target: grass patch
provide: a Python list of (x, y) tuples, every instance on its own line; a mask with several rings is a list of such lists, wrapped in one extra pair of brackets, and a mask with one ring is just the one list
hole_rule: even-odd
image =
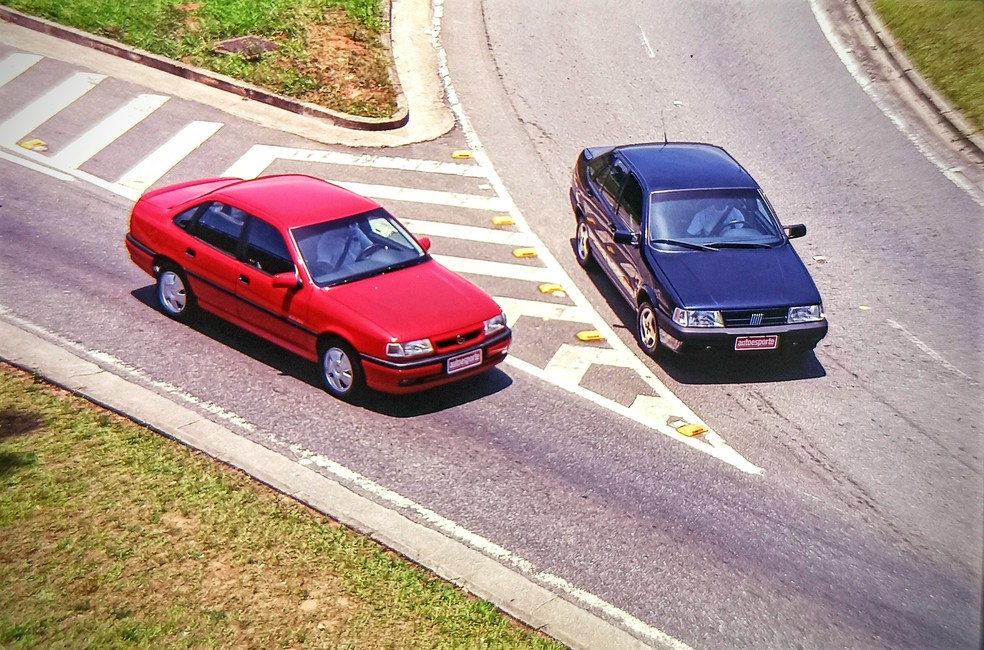
[(984, 126), (984, 2), (977, 0), (872, 0), (874, 7), (899, 44), (923, 76), (980, 131)]
[[(391, 56), (381, 39), (384, 29), (381, 0), (141, 0), (133, 3), (111, 0), (0, 0), (10, 8), (113, 40), (192, 65), (233, 77), (284, 95), (349, 114), (367, 117), (388, 117), (396, 111), (396, 93), (389, 76)], [(254, 48), (235, 54), (221, 54), (214, 49), (220, 41), (247, 36), (259, 37), (276, 45), (276, 49), (265, 53)]]
[(211, 459), (51, 387), (26, 374), (0, 364), (0, 645), (6, 648), (163, 647), (550, 648), (561, 646), (503, 616), (492, 605), (475, 599), (359, 535)]

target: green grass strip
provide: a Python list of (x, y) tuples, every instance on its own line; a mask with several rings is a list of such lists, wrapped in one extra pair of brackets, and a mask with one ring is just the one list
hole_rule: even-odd
[(873, 0), (873, 4), (885, 24), (921, 74), (958, 110), (980, 131), (984, 126), (984, 0)]

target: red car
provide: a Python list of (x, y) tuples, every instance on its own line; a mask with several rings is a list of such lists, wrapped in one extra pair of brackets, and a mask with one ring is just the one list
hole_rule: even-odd
[(125, 242), (132, 262), (156, 279), (157, 301), (164, 314), (182, 321), (197, 307), (223, 318), (306, 359), (319, 363), (328, 393), (352, 401), (367, 387), (389, 393), (409, 393), (484, 372), (505, 359), (512, 337), (501, 308), (484, 291), (430, 258), (428, 238), (415, 239), (399, 222), (375, 202), (320, 179), (302, 175), (279, 175), (253, 179), (211, 178), (168, 186), (145, 193), (134, 205)]

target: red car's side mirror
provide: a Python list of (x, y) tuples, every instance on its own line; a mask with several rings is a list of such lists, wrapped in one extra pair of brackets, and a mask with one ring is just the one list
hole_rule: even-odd
[(427, 237), (421, 237), (417, 240), (424, 252), (429, 252), (431, 245), (431, 240)]
[(286, 272), (274, 275), (271, 279), (273, 287), (277, 288), (296, 289), (301, 287), (301, 281), (298, 275), (293, 272)]

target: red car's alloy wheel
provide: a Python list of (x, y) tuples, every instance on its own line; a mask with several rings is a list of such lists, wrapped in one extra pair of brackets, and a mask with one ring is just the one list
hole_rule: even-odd
[(351, 401), (360, 395), (364, 391), (365, 381), (364, 374), (357, 353), (346, 343), (337, 338), (326, 343), (323, 347), (321, 355), (321, 364), (322, 374), (326, 389), (334, 396), (344, 400)]

